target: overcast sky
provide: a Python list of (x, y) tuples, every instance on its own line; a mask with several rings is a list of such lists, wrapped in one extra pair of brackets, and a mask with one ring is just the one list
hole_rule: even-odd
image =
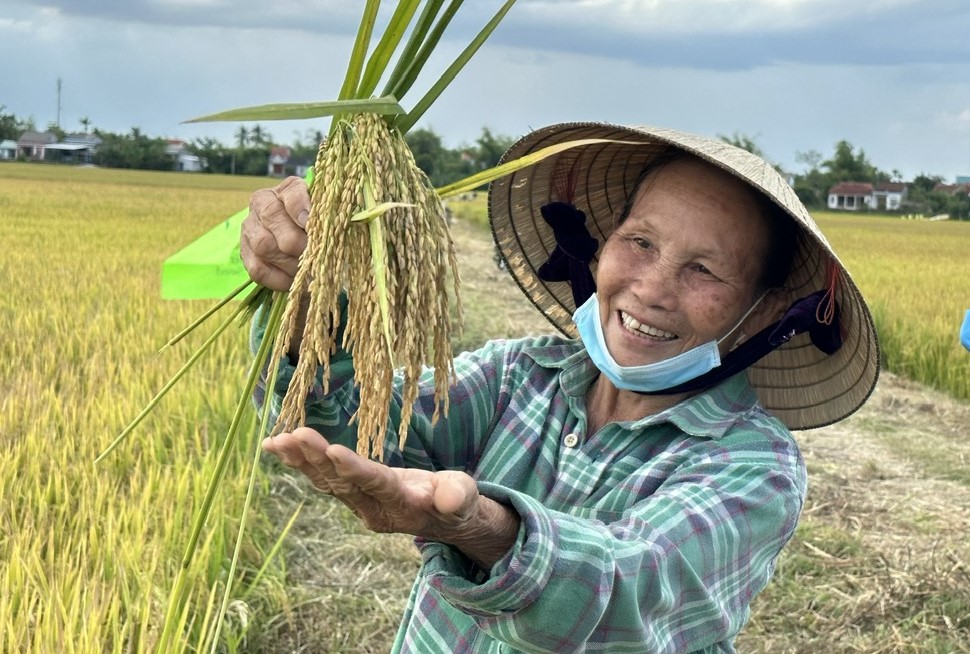
[[(802, 170), (795, 153), (816, 150), (829, 157), (837, 140), (846, 139), (887, 172), (897, 168), (907, 179), (917, 174), (970, 175), (970, 2), (966, 0), (519, 0), (500, 27), (420, 125), (440, 133), (449, 147), (473, 142), (485, 125), (496, 133), (517, 137), (534, 127), (570, 119), (661, 125), (709, 135), (742, 133), (754, 138), (770, 159), (794, 171)], [(208, 113), (255, 104), (335, 99), (364, 1), (345, 0), (0, 0), (0, 106), (22, 118), (32, 117), (40, 127), (57, 120), (57, 79), (62, 79), (60, 125), (68, 131), (79, 130), (82, 117), (101, 129), (125, 133), (134, 125), (150, 136), (193, 138), (209, 135), (230, 144), (238, 123), (184, 125), (181, 121)], [(439, 72), (498, 7), (499, 0), (467, 0), (428, 71)], [(322, 120), (261, 123), (282, 144), (328, 123)]]

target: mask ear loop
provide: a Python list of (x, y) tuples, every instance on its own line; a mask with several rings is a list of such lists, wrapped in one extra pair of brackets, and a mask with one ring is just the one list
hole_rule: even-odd
[[(744, 314), (724, 336), (717, 340), (717, 344), (719, 345), (738, 329), (757, 307), (768, 294), (769, 290), (765, 290)], [(731, 348), (732, 350), (738, 346), (740, 340), (744, 335), (743, 330)]]

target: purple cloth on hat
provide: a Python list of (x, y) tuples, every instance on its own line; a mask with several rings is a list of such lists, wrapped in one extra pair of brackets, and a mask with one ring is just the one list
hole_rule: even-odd
[(585, 225), (586, 217), (584, 213), (571, 204), (564, 202), (551, 202), (541, 207), (541, 213), (546, 222), (551, 226), (557, 245), (547, 261), (540, 266), (537, 272), (540, 279), (552, 282), (569, 281), (576, 307), (581, 306), (596, 290), (595, 282), (589, 265), (598, 248), (598, 241), (591, 236)]

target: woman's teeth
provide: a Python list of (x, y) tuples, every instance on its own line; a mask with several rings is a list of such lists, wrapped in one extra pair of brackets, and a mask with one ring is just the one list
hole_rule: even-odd
[(620, 312), (623, 325), (630, 330), (636, 331), (654, 338), (666, 340), (672, 340), (676, 338), (675, 334), (646, 325), (642, 324), (638, 321), (624, 312)]

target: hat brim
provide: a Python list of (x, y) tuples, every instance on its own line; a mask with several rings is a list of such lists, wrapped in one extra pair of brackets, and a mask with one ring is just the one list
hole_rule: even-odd
[[(829, 286), (830, 265), (839, 272), (834, 294), (839, 304), (843, 346), (830, 356), (814, 347), (807, 334), (799, 335), (752, 366), (748, 376), (764, 407), (792, 429), (811, 429), (842, 420), (860, 407), (874, 390), (879, 370), (879, 345), (871, 314), (854, 281), (792, 189), (776, 170), (759, 157), (722, 141), (662, 128), (591, 123), (562, 123), (535, 130), (515, 143), (503, 157), (503, 162), (516, 159), (548, 146), (581, 139), (603, 139), (612, 141), (576, 147), (495, 181), (490, 188), (488, 202), (489, 217), (495, 242), (514, 279), (541, 313), (566, 336), (577, 336), (572, 317), (575, 307), (569, 283), (542, 281), (537, 272), (555, 248), (553, 233), (542, 217), (539, 208), (551, 201), (569, 200), (586, 214), (589, 231), (601, 246), (612, 232), (640, 172), (649, 161), (674, 146), (727, 171), (770, 199), (792, 217), (803, 233), (787, 285), (794, 300)], [(571, 198), (561, 197), (563, 177), (567, 177)], [(594, 275), (597, 263), (595, 258), (591, 265)]]

